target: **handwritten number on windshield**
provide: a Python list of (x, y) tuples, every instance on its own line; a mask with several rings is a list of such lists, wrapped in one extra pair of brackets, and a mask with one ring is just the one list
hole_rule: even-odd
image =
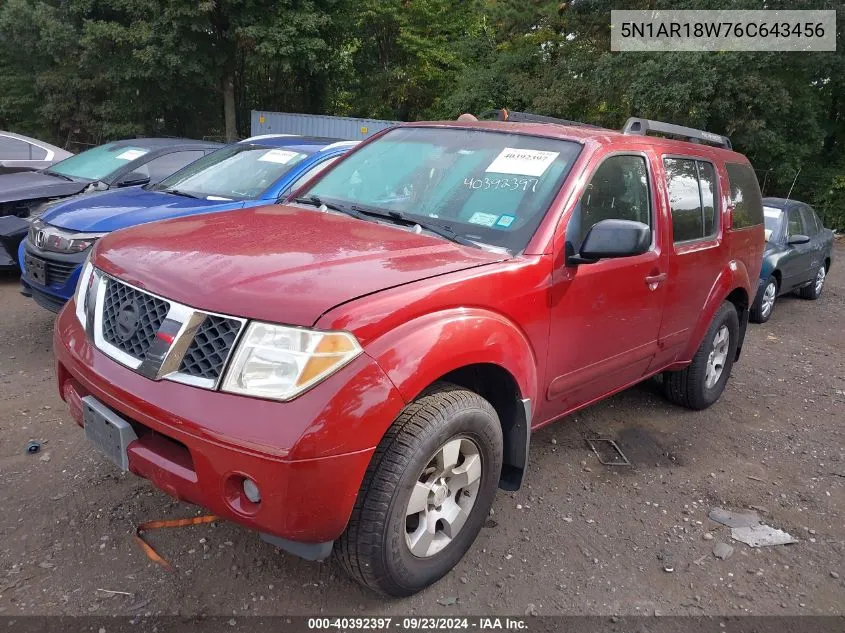
[(463, 183), (465, 187), (475, 190), (480, 189), (485, 190), (492, 189), (496, 190), (527, 191), (535, 192), (539, 183), (539, 179), (535, 178), (519, 178), (515, 177), (495, 178), (485, 177), (483, 178), (466, 178)]

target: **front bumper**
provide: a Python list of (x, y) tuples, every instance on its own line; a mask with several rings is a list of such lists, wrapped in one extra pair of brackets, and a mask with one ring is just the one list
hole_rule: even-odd
[[(76, 410), (76, 397), (91, 395), (134, 425), (139, 439), (128, 445), (129, 471), (150, 480), (158, 488), (175, 497), (204, 507), (216, 514), (266, 534), (301, 543), (325, 543), (336, 539), (344, 530), (375, 447), (404, 404), (396, 389), (374, 361), (364, 354), (313, 389), (292, 401), (284, 403), (206, 390), (166, 380), (152, 381), (121, 365), (97, 350), (75, 317), (73, 301), (59, 315), (53, 336), (60, 392), (80, 424), (81, 412)], [(244, 476), (255, 481), (261, 493), (261, 503), (248, 502), (241, 489)]]
[[(88, 250), (74, 254), (64, 254), (42, 251), (29, 244), (29, 239), (23, 239), (18, 248), (18, 263), (21, 270), (21, 283), (31, 290), (34, 299), (43, 307), (57, 313), (61, 308), (74, 294), (83, 264), (88, 254)], [(25, 258), (26, 253), (46, 261), (48, 273), (47, 284), (41, 284), (33, 279), (26, 269)]]

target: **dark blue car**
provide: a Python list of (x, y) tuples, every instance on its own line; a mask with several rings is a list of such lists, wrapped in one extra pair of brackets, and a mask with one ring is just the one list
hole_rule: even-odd
[(356, 142), (333, 139), (267, 135), (252, 138), (223, 148), (191, 164), (155, 185), (105, 192), (58, 204), (33, 221), (26, 239), (19, 245), (18, 256), (22, 272), (22, 293), (31, 295), (41, 306), (57, 312), (73, 294), (82, 265), (95, 241), (109, 232), (149, 222), (195, 214), (230, 210), (270, 204), (286, 196), (354, 146)]
[(750, 320), (757, 323), (765, 323), (771, 316), (777, 297), (796, 290), (802, 298), (815, 300), (821, 295), (825, 280), (831, 266), (833, 246), (833, 232), (825, 228), (814, 210), (807, 204), (799, 201), (780, 198), (763, 198), (763, 204), (766, 240), (757, 294), (750, 310)]

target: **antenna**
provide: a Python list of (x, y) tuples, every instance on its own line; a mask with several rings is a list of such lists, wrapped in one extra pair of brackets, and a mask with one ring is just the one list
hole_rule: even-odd
[(792, 184), (787, 195), (786, 199), (787, 201), (790, 199), (791, 193), (797, 181), (798, 176), (800, 173), (801, 169), (800, 167), (796, 173), (796, 174)]

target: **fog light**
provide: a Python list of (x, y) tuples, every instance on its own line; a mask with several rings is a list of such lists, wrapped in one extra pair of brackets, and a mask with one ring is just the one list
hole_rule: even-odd
[(242, 486), (244, 494), (249, 501), (253, 503), (260, 503), (261, 499), (260, 493), (257, 484), (253, 480), (246, 478), (243, 482)]

